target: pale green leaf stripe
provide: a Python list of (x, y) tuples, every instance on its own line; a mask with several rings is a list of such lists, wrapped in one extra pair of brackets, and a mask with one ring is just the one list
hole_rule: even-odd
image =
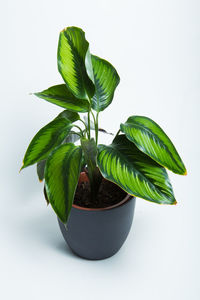
[(149, 118), (141, 116), (132, 116), (128, 118), (125, 124), (121, 124), (120, 128), (122, 132), (124, 132), (127, 138), (132, 142), (143, 152), (148, 155), (157, 162), (161, 165), (178, 174), (186, 175), (186, 169), (176, 149), (171, 141), (165, 133), (160, 127), (159, 125)]
[(115, 69), (110, 63), (105, 60), (93, 55), (91, 55), (92, 59), (93, 70), (94, 76), (95, 89), (95, 93), (92, 99), (92, 108), (98, 112), (102, 111), (108, 106), (109, 106), (113, 99), (114, 93), (115, 90), (120, 81), (119, 75)]
[(56, 119), (49, 123), (41, 129), (38, 132), (34, 137), (29, 145), (24, 157), (22, 169), (39, 161), (46, 159), (47, 157), (53, 149), (62, 143), (62, 142), (69, 133), (72, 126), (67, 119), (61, 118), (57, 119)]
[(125, 135), (119, 135), (110, 146), (100, 145), (98, 146), (99, 151), (97, 161), (97, 163), (102, 174), (105, 178), (115, 183), (128, 193), (135, 196), (154, 202), (161, 204), (176, 204), (171, 184), (168, 177), (166, 170), (149, 157), (143, 153), (132, 143), (126, 139)]
[(56, 85), (49, 88), (40, 92), (34, 93), (37, 97), (41, 98), (51, 103), (55, 104), (59, 106), (67, 109), (73, 112), (87, 112), (89, 109), (89, 104), (87, 101), (78, 99), (71, 93), (65, 84), (59, 84), (61, 85)]
[(63, 223), (66, 223), (71, 209), (78, 180), (80, 172), (81, 166), (82, 152), (81, 147), (76, 146), (71, 143), (69, 144), (65, 144), (58, 147), (51, 153), (47, 160), (45, 170), (45, 186), (48, 199), (57, 215)]
[(88, 49), (89, 45), (85, 38), (85, 34), (80, 28), (74, 27), (68, 27), (61, 32), (59, 38), (57, 58), (58, 62), (58, 69), (61, 75), (67, 86), (75, 97), (82, 99), (88, 100), (93, 96), (94, 92), (94, 87), (93, 83), (88, 76), (86, 69), (85, 62), (86, 58), (86, 54), (89, 55)]

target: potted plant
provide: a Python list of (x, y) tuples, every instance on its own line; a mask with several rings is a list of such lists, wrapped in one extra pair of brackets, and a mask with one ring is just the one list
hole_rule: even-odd
[(65, 109), (55, 119), (39, 130), (30, 143), (24, 157), (22, 169), (36, 163), (39, 180), (45, 180), (44, 190), (46, 199), (51, 205), (57, 215), (60, 227), (64, 237), (73, 251), (80, 256), (91, 259), (101, 259), (111, 256), (118, 251), (124, 242), (131, 227), (136, 197), (160, 204), (176, 204), (172, 187), (167, 173), (166, 168), (177, 174), (186, 175), (186, 169), (177, 151), (171, 141), (159, 125), (149, 118), (142, 116), (131, 116), (121, 126), (110, 145), (98, 144), (98, 133), (105, 130), (99, 128), (98, 119), (99, 113), (106, 109), (112, 102), (115, 90), (120, 80), (118, 73), (109, 62), (89, 53), (89, 45), (82, 30), (76, 27), (68, 27), (60, 33), (57, 53), (58, 69), (64, 81), (63, 84), (53, 86), (41, 92), (34, 93), (38, 97), (44, 99)]

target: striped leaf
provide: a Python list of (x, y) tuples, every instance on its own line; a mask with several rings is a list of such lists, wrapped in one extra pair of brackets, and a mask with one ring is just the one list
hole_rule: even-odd
[(38, 132), (34, 137), (29, 145), (24, 157), (22, 169), (28, 166), (35, 164), (35, 163), (40, 161), (46, 159), (52, 150), (59, 145), (60, 145), (65, 138), (69, 133), (72, 126), (67, 119), (61, 118), (57, 119), (56, 119), (49, 123), (41, 129)]
[(49, 88), (41, 92), (34, 93), (34, 95), (47, 101), (67, 109), (73, 112), (87, 112), (89, 109), (89, 104), (88, 102), (84, 100), (78, 99), (71, 93), (65, 84), (59, 84), (61, 85), (56, 85)]
[(149, 118), (141, 116), (132, 116), (128, 118), (125, 124), (121, 124), (120, 128), (122, 132), (124, 132), (127, 138), (132, 142), (143, 152), (149, 156), (161, 165), (167, 168), (177, 174), (186, 175), (186, 169), (176, 149), (171, 141), (165, 133), (160, 127), (159, 125)]
[(95, 89), (95, 93), (92, 99), (92, 107), (95, 111), (99, 112), (104, 110), (107, 106), (109, 106), (112, 101), (114, 94), (114, 92), (116, 88), (119, 83), (120, 79), (118, 74), (114, 67), (108, 62), (105, 60), (91, 54), (92, 60), (94, 79)]
[(103, 145), (99, 145), (99, 152), (98, 154), (97, 163), (103, 176), (107, 179), (115, 183), (128, 193), (135, 196), (154, 202), (161, 204), (176, 204), (172, 188), (166, 170), (149, 157), (143, 153), (123, 135), (119, 135), (114, 140), (112, 144), (108, 146)]
[(50, 203), (57, 215), (63, 223), (66, 223), (71, 209), (78, 180), (80, 172), (81, 166), (82, 152), (81, 147), (78, 147), (71, 143), (69, 144), (65, 144), (58, 147), (51, 153), (47, 160), (45, 170), (45, 187), (48, 199)]
[(60, 34), (58, 46), (58, 53), (57, 57), (58, 63), (58, 69), (61, 75), (67, 86), (74, 96), (80, 99), (88, 100), (93, 96), (94, 92), (94, 85), (87, 73), (85, 64), (86, 58), (86, 53), (89, 57), (89, 44), (85, 38), (85, 33), (80, 29), (76, 27), (69, 27), (64, 29)]

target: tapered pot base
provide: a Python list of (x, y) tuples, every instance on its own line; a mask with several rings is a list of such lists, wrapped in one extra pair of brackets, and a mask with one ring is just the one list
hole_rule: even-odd
[(64, 224), (58, 219), (59, 224), (63, 237), (72, 251), (77, 255), (83, 258), (93, 260), (98, 260), (105, 259), (112, 256), (117, 253), (125, 241), (127, 237), (131, 227), (133, 219), (136, 199), (128, 195), (125, 199), (112, 207), (100, 209), (92, 209), (84, 208), (73, 205), (66, 229)]

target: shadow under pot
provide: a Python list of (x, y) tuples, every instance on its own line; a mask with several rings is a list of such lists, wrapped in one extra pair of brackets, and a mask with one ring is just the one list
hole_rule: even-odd
[[(74, 253), (83, 258), (94, 260), (104, 259), (112, 256), (119, 250), (126, 240), (132, 224), (134, 213), (136, 198), (129, 195), (124, 192), (125, 197), (116, 204), (102, 208), (89, 208), (80, 206), (73, 204), (66, 228), (62, 222), (58, 219), (59, 226), (63, 236), (68, 245)], [(79, 180), (78, 188), (83, 181), (87, 181), (86, 174), (82, 173)]]

